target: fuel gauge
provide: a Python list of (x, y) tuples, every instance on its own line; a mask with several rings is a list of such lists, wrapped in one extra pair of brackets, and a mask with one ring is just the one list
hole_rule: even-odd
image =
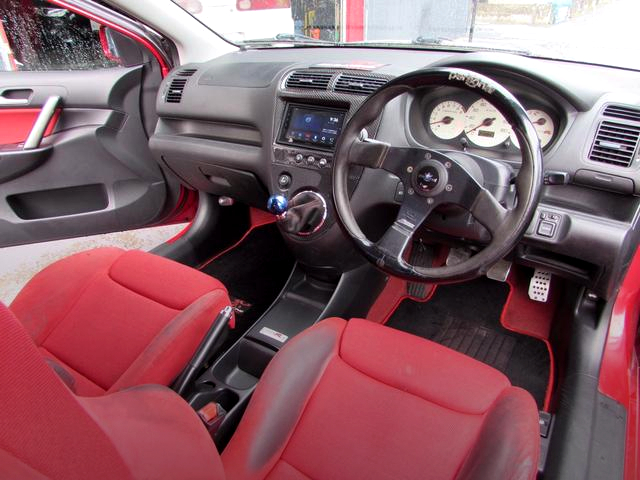
[[(539, 138), (540, 142), (542, 148), (546, 147), (552, 140), (555, 132), (555, 126), (551, 117), (544, 111), (536, 109), (531, 109), (526, 111), (530, 119)], [(519, 149), (519, 143), (516, 138), (514, 133), (512, 132), (510, 137), (513, 144)]]

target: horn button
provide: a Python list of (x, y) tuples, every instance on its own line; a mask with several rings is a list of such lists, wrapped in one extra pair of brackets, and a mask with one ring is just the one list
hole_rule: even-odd
[(435, 160), (428, 160), (421, 163), (414, 169), (412, 181), (415, 192), (423, 196), (432, 197), (442, 192), (445, 188), (448, 178), (447, 172), (442, 164)]

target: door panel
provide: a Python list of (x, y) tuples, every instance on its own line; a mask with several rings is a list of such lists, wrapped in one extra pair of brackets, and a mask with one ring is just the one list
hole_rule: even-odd
[[(162, 172), (148, 149), (147, 136), (141, 117), (143, 66), (84, 71), (28, 72), (0, 72), (0, 204), (0, 246), (5, 246), (138, 228), (158, 222), (167, 198), (166, 185)], [(58, 110), (49, 124), (44, 138), (37, 149), (22, 151), (22, 145), (48, 97), (61, 96)], [(2, 107), (2, 97), (23, 97), (28, 90), (32, 90), (22, 108)]]

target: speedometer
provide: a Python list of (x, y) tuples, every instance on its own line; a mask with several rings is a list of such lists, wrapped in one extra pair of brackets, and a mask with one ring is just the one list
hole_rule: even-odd
[(461, 104), (455, 101), (445, 101), (435, 106), (428, 119), (429, 128), (436, 137), (446, 140), (455, 138), (463, 132), (465, 123), (465, 109)]
[(465, 125), (464, 129), (468, 139), (476, 145), (482, 147), (494, 147), (502, 143), (508, 139), (511, 133), (511, 128), (509, 124), (500, 112), (490, 103), (484, 99), (480, 99), (472, 104), (467, 111)]
[[(542, 148), (546, 147), (551, 141), (555, 132), (555, 126), (551, 117), (544, 111), (536, 109), (527, 110), (527, 114), (532, 123), (540, 141), (540, 144)], [(519, 148), (519, 143), (516, 138), (514, 133), (512, 132), (511, 137), (512, 143)]]

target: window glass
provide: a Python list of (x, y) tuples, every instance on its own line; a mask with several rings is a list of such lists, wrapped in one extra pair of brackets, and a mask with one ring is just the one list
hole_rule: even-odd
[[(328, 46), (351, 44), (381, 47), (439, 49), (451, 51), (471, 51), (498, 50), (529, 56), (567, 60), (640, 69), (637, 34), (640, 15), (640, 0), (173, 0), (202, 23), (231, 42), (254, 48), (265, 48), (299, 44)], [(159, 9), (167, 2), (158, 2)]]
[(86, 70), (119, 66), (119, 60), (113, 52), (113, 44), (109, 40), (107, 32), (94, 22), (63, 8), (59, 8), (42, 0), (0, 0), (1, 21), (0, 28), (0, 70), (7, 71)]

